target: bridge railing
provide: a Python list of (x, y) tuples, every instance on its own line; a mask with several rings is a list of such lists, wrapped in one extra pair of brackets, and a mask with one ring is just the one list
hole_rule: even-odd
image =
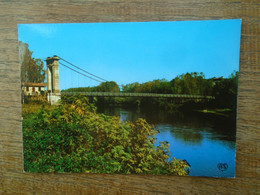
[(142, 97), (167, 98), (173, 98), (192, 99), (215, 99), (215, 97), (211, 96), (192, 95), (182, 94), (165, 94), (147, 93), (136, 93), (118, 92), (61, 92), (62, 95), (83, 95), (91, 97)]

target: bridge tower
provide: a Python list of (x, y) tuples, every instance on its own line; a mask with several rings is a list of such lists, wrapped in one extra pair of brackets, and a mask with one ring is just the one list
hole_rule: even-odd
[(56, 104), (57, 104), (61, 97), (60, 91), (60, 87), (59, 70), (59, 58), (56, 56), (52, 56), (54, 57), (49, 57), (45, 60), (47, 65), (47, 89), (48, 93), (47, 98), (51, 105)]

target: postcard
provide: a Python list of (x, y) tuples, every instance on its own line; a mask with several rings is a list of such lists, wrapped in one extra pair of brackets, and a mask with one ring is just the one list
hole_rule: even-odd
[(23, 126), (23, 145), (24, 171), (40, 173), (84, 173), (141, 174), (189, 176), (222, 177), (235, 177), (236, 153), (236, 125), (241, 25), (241, 19), (229, 19), (225, 20), (145, 22), (37, 24), (18, 24), (19, 51), (21, 74), (21, 91)]

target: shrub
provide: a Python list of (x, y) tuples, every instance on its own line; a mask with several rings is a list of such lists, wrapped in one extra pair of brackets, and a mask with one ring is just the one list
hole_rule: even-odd
[(96, 113), (96, 107), (88, 102), (86, 97), (77, 98), (63, 99), (60, 106), (48, 112), (43, 107), (33, 118), (25, 120), (23, 124), (24, 144), (24, 165), (25, 171), (32, 172), (80, 172), (103, 173), (121, 173), (128, 174), (132, 173), (139, 174), (162, 174), (187, 175), (189, 167), (186, 162), (174, 158), (170, 161), (169, 143), (165, 142), (161, 142), (159, 146), (155, 146), (157, 131), (143, 119), (139, 119), (135, 122), (121, 122), (119, 117), (112, 117)]

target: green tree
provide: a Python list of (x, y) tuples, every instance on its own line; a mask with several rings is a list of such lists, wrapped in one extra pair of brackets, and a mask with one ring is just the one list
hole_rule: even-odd
[(133, 93), (137, 91), (137, 90), (140, 86), (141, 85), (137, 82), (133, 83), (127, 84), (126, 85), (122, 85), (122, 88), (123, 92), (132, 92)]
[(237, 95), (238, 83), (238, 79), (239, 73), (236, 71), (230, 75), (229, 78), (224, 78), (214, 82), (213, 95), (214, 96), (216, 97), (216, 104), (221, 107), (226, 108), (230, 108), (234, 110), (236, 109), (237, 101)]
[(32, 57), (33, 52), (29, 50), (29, 45), (20, 41), (19, 42), (19, 52), (20, 56), (19, 57), (21, 68), (21, 81), (24, 82), (28, 82), (39, 83), (44, 82), (45, 78), (46, 72), (44, 69), (44, 64), (42, 60), (40, 59), (36, 59)]
[(174, 93), (181, 94), (203, 95), (210, 95), (213, 86), (212, 82), (206, 79), (203, 73), (191, 72), (193, 73), (188, 73), (177, 76), (172, 82), (174, 89)]
[(119, 92), (120, 90), (120, 89), (117, 83), (113, 81), (106, 81), (108, 82), (103, 82), (97, 87), (97, 91), (102, 92)]

